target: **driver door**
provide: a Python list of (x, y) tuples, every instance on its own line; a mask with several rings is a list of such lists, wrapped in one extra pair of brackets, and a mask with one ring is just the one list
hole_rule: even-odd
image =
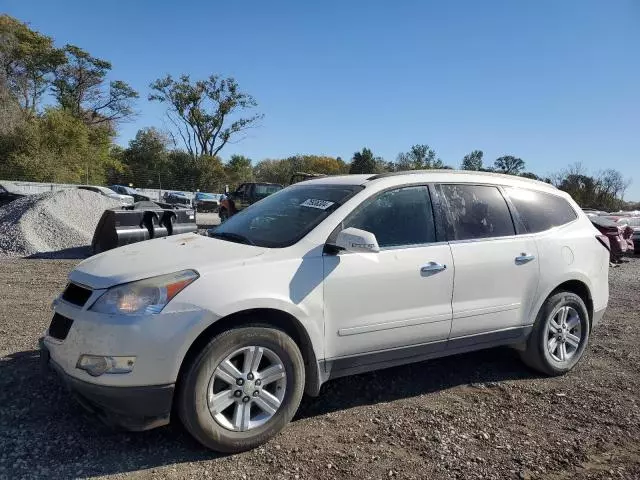
[(381, 358), (373, 353), (394, 349), (384, 354), (386, 359), (443, 350), (451, 328), (454, 267), (450, 247), (446, 242), (437, 242), (430, 196), (427, 186), (410, 186), (382, 192), (367, 200), (350, 215), (330, 238), (328, 243), (333, 242), (338, 231), (350, 226), (375, 233), (381, 251), (377, 253), (341, 252), (335, 255), (326, 254), (323, 258), (324, 268), (325, 351), (327, 360), (356, 356), (361, 363), (377, 363)]

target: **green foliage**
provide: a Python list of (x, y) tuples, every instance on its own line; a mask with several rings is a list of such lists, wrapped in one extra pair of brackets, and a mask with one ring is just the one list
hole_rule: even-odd
[(426, 144), (418, 144), (412, 146), (409, 152), (398, 154), (395, 167), (395, 171), (417, 170), (428, 169), (440, 169), (444, 167), (444, 165), (441, 159), (437, 158), (435, 151)]
[(15, 97), (24, 111), (34, 113), (39, 105), (40, 100), (50, 85), (54, 71), (65, 62), (64, 54), (61, 50), (54, 47), (53, 40), (49, 37), (32, 30), (25, 24), (5, 14), (0, 16), (0, 81)]
[(121, 172), (114, 172), (110, 177), (112, 183), (125, 184), (131, 184), (143, 188), (162, 188), (163, 184), (170, 183), (169, 153), (167, 148), (168, 142), (167, 136), (153, 128), (146, 128), (138, 131), (134, 139), (129, 142), (128, 148), (118, 152), (112, 151), (112, 155), (117, 155), (124, 167)]
[(372, 174), (380, 172), (380, 159), (375, 157), (374, 156), (371, 150), (365, 147), (361, 152), (355, 152), (350, 166), (349, 173), (354, 174), (366, 174), (370, 173)]
[(150, 85), (153, 91), (148, 97), (150, 101), (157, 101), (168, 105), (167, 116), (188, 152), (195, 158), (201, 156), (216, 156), (232, 137), (254, 125), (263, 115), (257, 114), (243, 118), (233, 118), (240, 112), (258, 105), (253, 97), (240, 91), (237, 82), (232, 78), (224, 79), (214, 75), (204, 80), (191, 81), (189, 75), (183, 75), (175, 81), (170, 74), (157, 80)]
[(594, 208), (606, 211), (612, 211), (628, 207), (623, 200), (624, 194), (630, 183), (630, 180), (626, 180), (619, 171), (612, 169), (605, 170), (593, 176), (589, 175), (579, 162), (570, 166), (565, 170), (556, 174), (553, 183), (560, 189), (570, 194), (575, 201), (583, 208)]
[(508, 174), (513, 175), (519, 175), (521, 171), (525, 169), (525, 163), (522, 159), (509, 155), (503, 156), (495, 160), (494, 165), (496, 171), (500, 173)]
[[(113, 132), (106, 128), (89, 127), (66, 111), (61, 109), (47, 109), (42, 115), (31, 119), (22, 125), (15, 133), (8, 149), (2, 152), (7, 162), (0, 165), (0, 177), (35, 181), (81, 183), (103, 183), (106, 179), (106, 171), (110, 168), (118, 168), (118, 162), (110, 154)], [(7, 143), (2, 142), (5, 149)]]
[(106, 77), (111, 68), (111, 63), (92, 56), (87, 52), (74, 45), (67, 45), (64, 49), (66, 61), (61, 67), (56, 70), (53, 86), (54, 95), (61, 107), (69, 111), (76, 117), (89, 124), (111, 123), (131, 117), (134, 113), (132, 103), (134, 99), (138, 98), (138, 93), (123, 81), (111, 81), (107, 90), (104, 85)]
[(475, 150), (470, 153), (464, 156), (461, 167), (463, 170), (480, 171), (483, 169), (483, 151), (479, 150)]
[(250, 182), (254, 180), (253, 168), (251, 159), (241, 155), (232, 155), (231, 157), (224, 167), (226, 176), (226, 180), (230, 186), (236, 187), (243, 182)]
[(284, 185), (289, 185), (293, 173), (300, 172), (332, 175), (348, 173), (349, 166), (342, 161), (342, 159), (327, 156), (307, 155), (297, 155), (282, 159), (268, 159), (258, 162), (254, 169), (254, 174), (255, 178), (261, 181), (277, 183)]

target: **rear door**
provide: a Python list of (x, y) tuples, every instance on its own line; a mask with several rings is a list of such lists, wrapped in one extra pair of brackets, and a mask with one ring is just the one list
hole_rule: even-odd
[[(480, 335), (498, 331), (505, 331), (505, 336), (510, 336), (509, 329), (513, 329), (513, 337), (520, 333), (517, 329), (528, 322), (529, 311), (534, 300), (539, 278), (538, 255), (536, 244), (531, 235), (516, 235), (516, 228), (508, 205), (499, 187), (490, 185), (454, 184), (442, 184), (437, 189), (442, 213), (455, 267), (455, 284), (452, 303), (453, 320), (450, 338)], [(478, 342), (487, 341), (486, 338), (478, 338)]]

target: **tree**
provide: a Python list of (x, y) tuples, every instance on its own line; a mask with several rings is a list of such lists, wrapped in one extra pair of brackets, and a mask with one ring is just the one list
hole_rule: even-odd
[(410, 170), (433, 169), (441, 169), (444, 165), (441, 159), (437, 158), (435, 151), (425, 144), (421, 144), (419, 145), (413, 145), (409, 152), (398, 154), (396, 162), (395, 170), (399, 171)]
[(500, 157), (495, 160), (494, 165), (495, 169), (501, 173), (513, 175), (518, 175), (525, 167), (525, 163), (522, 159), (509, 155)]
[(254, 169), (254, 175), (257, 180), (283, 184), (286, 185), (290, 182), (292, 175), (297, 172), (315, 173), (319, 174), (332, 175), (343, 174), (349, 172), (349, 166), (342, 161), (342, 159), (328, 156), (316, 155), (295, 155), (284, 159), (268, 159), (258, 162)]
[(153, 91), (148, 100), (168, 104), (167, 116), (188, 152), (194, 158), (202, 155), (215, 157), (225, 145), (237, 134), (253, 126), (263, 115), (255, 114), (244, 118), (235, 116), (246, 110), (258, 105), (253, 97), (240, 91), (237, 82), (232, 78), (224, 79), (216, 75), (211, 75), (208, 79), (191, 82), (189, 75), (182, 75), (177, 81), (169, 75), (157, 80), (150, 85)]
[(242, 155), (232, 155), (231, 157), (224, 167), (225, 169), (227, 181), (233, 186), (238, 186), (240, 183), (253, 181), (253, 168), (251, 159), (248, 158)]
[(479, 150), (475, 150), (470, 153), (464, 156), (461, 167), (464, 170), (481, 171), (483, 167), (483, 151)]
[(379, 159), (374, 156), (371, 150), (365, 147), (361, 152), (355, 152), (353, 156), (349, 172), (351, 174), (379, 173)]
[(621, 173), (612, 169), (608, 169), (592, 177), (580, 163), (574, 163), (564, 170), (553, 175), (553, 183), (560, 189), (570, 194), (575, 201), (582, 207), (587, 207), (610, 211), (619, 209), (624, 206), (623, 196), (631, 180), (625, 180)]
[(82, 183), (105, 183), (107, 176), (107, 172), (117, 167), (117, 160), (111, 156), (111, 148), (114, 132), (104, 127), (94, 127), (88, 126), (65, 110), (61, 109), (48, 108), (42, 115), (34, 118), (24, 124), (16, 134), (19, 141), (14, 142), (10, 151), (6, 152), (0, 173), (1, 177), (43, 182)]
[(287, 159), (264, 159), (256, 164), (254, 168), (254, 175), (257, 180), (266, 182), (277, 183), (284, 185), (289, 183), (293, 170), (291, 162)]
[(524, 178), (527, 178), (535, 180), (543, 181), (543, 179), (534, 173), (530, 172), (523, 172), (518, 175)]
[(87, 124), (114, 123), (134, 116), (133, 101), (139, 94), (123, 81), (111, 81), (105, 92), (106, 76), (112, 67), (109, 62), (92, 56), (87, 52), (74, 45), (66, 45), (64, 49), (66, 57), (66, 63), (57, 69), (53, 84), (55, 96), (60, 106), (68, 111), (77, 118), (81, 119)]
[(59, 49), (55, 48), (51, 38), (30, 29), (27, 25), (8, 15), (0, 15), (0, 88), (6, 88), (16, 99), (24, 112), (35, 113), (42, 97), (51, 84), (53, 73), (65, 60), (64, 53)]
[(163, 182), (166, 187), (169, 179), (168, 140), (167, 136), (156, 129), (152, 127), (139, 130), (136, 134), (135, 138), (130, 141), (128, 148), (123, 151), (121, 156), (122, 162), (126, 168), (125, 173), (127, 177), (125, 183), (132, 183), (137, 186), (145, 188), (149, 188), (153, 187), (162, 188)]

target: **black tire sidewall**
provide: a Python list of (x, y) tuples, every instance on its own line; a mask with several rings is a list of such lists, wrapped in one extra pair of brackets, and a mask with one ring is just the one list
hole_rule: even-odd
[[(539, 320), (537, 327), (537, 347), (543, 366), (551, 374), (557, 375), (565, 373), (571, 370), (580, 360), (588, 344), (590, 335), (590, 328), (589, 315), (586, 307), (583, 301), (578, 295), (568, 292), (560, 292), (552, 296), (546, 301), (541, 310)], [(582, 339), (578, 349), (569, 362), (559, 362), (552, 358), (547, 347), (547, 330), (550, 320), (557, 310), (563, 306), (569, 306), (575, 309), (579, 314), (581, 323)]]
[[(181, 390), (180, 415), (186, 428), (191, 432), (194, 437), (207, 447), (220, 452), (231, 453), (248, 450), (266, 442), (284, 428), (296, 412), (303, 394), (305, 377), (303, 358), (295, 342), (283, 332), (276, 329), (260, 327), (244, 327), (227, 331), (214, 338), (194, 361), (189, 369)], [(261, 426), (246, 432), (233, 432), (218, 424), (211, 415), (207, 403), (207, 390), (209, 381), (219, 363), (234, 351), (245, 346), (253, 345), (268, 348), (279, 356), (285, 368), (286, 376), (286, 391), (280, 409), (268, 422)]]

